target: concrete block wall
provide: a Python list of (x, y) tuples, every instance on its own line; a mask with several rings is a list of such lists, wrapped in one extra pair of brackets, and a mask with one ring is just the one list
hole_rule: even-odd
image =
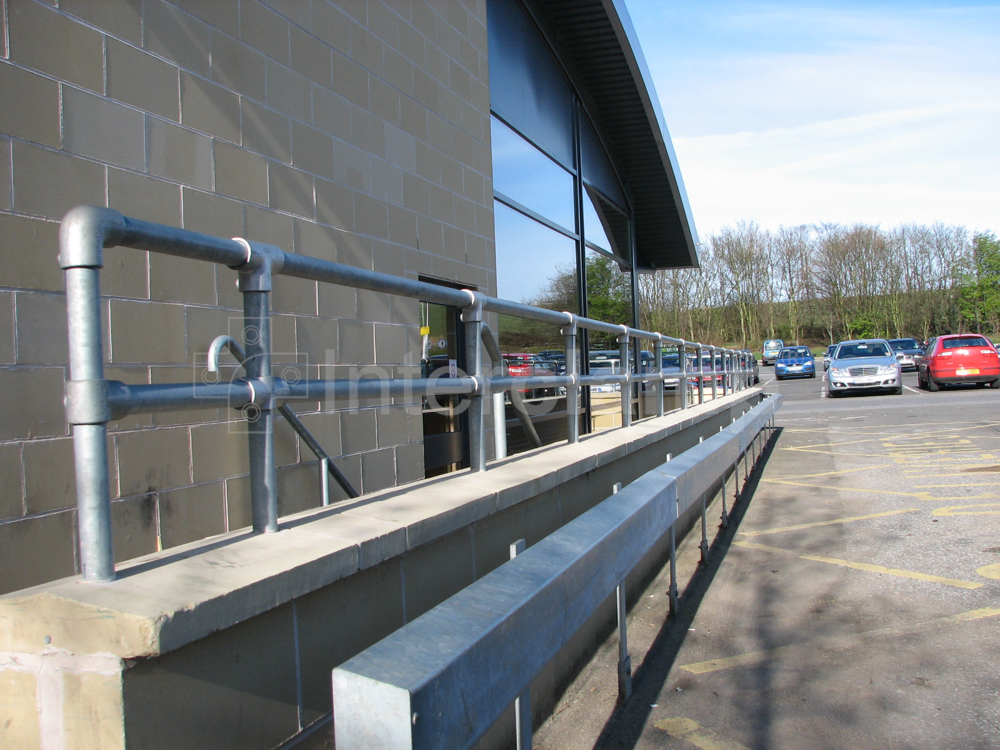
[[(72, 453), (61, 398), (67, 355), (62, 272), (56, 260), (58, 221), (75, 204), (109, 205), (127, 215), (224, 237), (242, 236), (300, 253), (405, 276), (439, 278), (495, 293), (485, 0), (443, 2), (354, 0), (264, 3), (257, 0), (4, 0), (0, 41), (0, 362), (0, 390), (5, 394), (0, 430), (0, 594), (72, 574), (77, 570)], [(108, 427), (116, 559), (122, 560), (249, 525), (246, 449), (241, 422), (224, 410), (131, 416)], [(239, 333), (242, 304), (233, 272), (212, 265), (130, 250), (109, 249), (102, 278), (107, 377), (137, 384), (203, 379), (205, 351), (215, 335)], [(279, 276), (273, 294), (275, 367), (311, 377), (345, 375), (374, 364), (396, 374), (413, 373), (419, 364), (419, 316), (416, 302)], [(306, 423), (355, 486), (368, 492), (423, 477), (420, 410), (399, 405), (329, 413), (309, 404), (298, 407)], [(279, 423), (277, 441), (282, 515), (319, 504), (318, 467), (287, 425)]]

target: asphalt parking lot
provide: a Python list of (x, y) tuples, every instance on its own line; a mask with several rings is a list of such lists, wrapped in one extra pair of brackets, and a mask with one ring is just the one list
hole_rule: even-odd
[(765, 467), (750, 483), (728, 529), (720, 530), (707, 566), (698, 566), (698, 534), (690, 535), (678, 550), (681, 584), (685, 589), (678, 618), (666, 618), (666, 574), (657, 579), (631, 609), (629, 638), (635, 690), (627, 704), (616, 706), (615, 637), (582, 672), (535, 738), (535, 748), (665, 748), (713, 750), (845, 748), (849, 749), (1000, 749), (1000, 392), (972, 387), (932, 393), (917, 390), (915, 374), (906, 373), (903, 395), (867, 395), (829, 400), (822, 378), (776, 382), (771, 367), (761, 369), (762, 387), (785, 395)]

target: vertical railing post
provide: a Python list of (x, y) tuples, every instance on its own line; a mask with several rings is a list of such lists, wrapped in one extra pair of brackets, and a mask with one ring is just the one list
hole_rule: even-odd
[(654, 341), (654, 353), (655, 365), (654, 370), (657, 376), (657, 380), (653, 383), (655, 387), (657, 408), (656, 413), (657, 417), (662, 417), (665, 412), (664, 405), (665, 383), (663, 368), (663, 343), (661, 334), (657, 333), (657, 337)]
[(625, 380), (621, 385), (621, 395), (622, 427), (630, 427), (632, 422), (631, 417), (631, 402), (632, 398), (631, 373), (631, 367), (629, 361), (629, 338), (627, 326), (622, 326), (622, 332), (618, 338), (620, 358), (620, 373), (627, 376)]
[(729, 385), (730, 364), (729, 357), (729, 352), (727, 349), (723, 349), (721, 358), (722, 370), (722, 396), (724, 397), (731, 392)]
[(569, 317), (569, 322), (561, 331), (564, 337), (565, 347), (566, 375), (573, 378), (573, 382), (566, 388), (567, 430), (568, 443), (579, 443), (580, 425), (579, 415), (580, 389), (578, 382), (578, 364), (577, 335), (578, 329), (576, 316), (570, 313), (566, 313)]
[(718, 382), (717, 361), (716, 357), (718, 349), (714, 345), (710, 347), (711, 354), (712, 392), (712, 398), (714, 402), (718, 397)]
[(103, 265), (102, 249), (117, 244), (124, 229), (124, 218), (117, 212), (102, 208), (83, 207), (72, 210), (64, 217), (60, 230), (60, 261), (65, 277), (68, 329), (69, 377), (65, 385), (66, 416), (73, 438), (77, 495), (80, 572), (85, 581), (102, 582), (114, 580), (115, 576), (108, 469), (107, 424), (110, 419), (106, 382), (104, 378), (99, 282), (99, 270)]
[(708, 543), (707, 526), (707, 491), (701, 494), (701, 528), (702, 536), (700, 545), (701, 559), (701, 564), (707, 564), (709, 547)]
[(462, 317), (465, 327), (466, 367), (469, 375), (475, 379), (477, 386), (475, 391), (469, 395), (468, 421), (469, 435), (470, 467), (471, 472), (485, 471), (486, 462), (485, 424), (484, 413), (484, 396), (486, 392), (486, 379), (483, 372), (482, 357), (483, 294), (466, 289), (471, 296), (470, 304), (463, 309)]
[(320, 459), (319, 463), (320, 479), (321, 505), (325, 507), (330, 505), (329, 469), (330, 460), (328, 456)]
[(682, 390), (682, 394), (681, 409), (688, 409), (688, 393), (687, 354), (687, 342), (682, 339), (679, 345), (680, 361), (680, 386)]
[[(532, 750), (532, 721), (530, 687), (526, 687), (515, 700), (515, 716), (516, 750)], [(509, 555), (511, 560), (526, 550), (526, 543), (524, 539), (520, 539), (509, 545)]]
[(705, 347), (699, 343), (698, 348), (698, 400), (699, 404), (704, 404), (704, 357)]
[(275, 403), (271, 356), (271, 331), (270, 294), (272, 287), (272, 273), (281, 269), (284, 254), (276, 247), (236, 238), (248, 251), (248, 262), (240, 268), (239, 288), (243, 295), (244, 321), (243, 337), (246, 354), (245, 371), (256, 395), (253, 404), (246, 408), (249, 450), (252, 522), (254, 533), (277, 532), (277, 483), (274, 444)]
[(618, 631), (618, 644), (619, 648), (618, 661), (618, 701), (624, 703), (631, 697), (632, 689), (632, 681), (631, 662), (628, 650), (627, 619), (627, 612), (625, 582), (621, 581), (616, 588), (616, 596)]
[[(631, 697), (632, 689), (632, 681), (631, 662), (628, 650), (627, 603), (626, 598), (625, 581), (623, 580), (615, 587), (616, 600), (618, 635), (618, 661), (617, 665), (618, 687), (618, 701), (623, 704)], [(622, 482), (613, 484), (612, 493), (616, 494), (622, 489)]]

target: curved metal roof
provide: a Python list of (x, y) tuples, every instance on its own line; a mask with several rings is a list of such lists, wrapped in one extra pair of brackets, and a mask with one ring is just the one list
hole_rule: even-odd
[(623, 0), (535, 0), (531, 4), (547, 22), (566, 63), (582, 86), (588, 109), (595, 118), (630, 188), (635, 218), (637, 261), (640, 270), (692, 267), (698, 266), (696, 230), (674, 150), (643, 54)]

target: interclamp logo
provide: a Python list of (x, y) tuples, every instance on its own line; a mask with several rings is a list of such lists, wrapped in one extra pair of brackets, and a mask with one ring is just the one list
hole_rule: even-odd
[[(264, 368), (259, 361), (268, 355), (260, 350), (270, 337), (258, 326), (246, 326), (240, 316), (228, 320), (229, 333), (215, 338), (203, 359), (197, 356), (194, 367), (195, 396), (214, 401), (221, 408), (227, 407), (237, 413), (229, 423), (233, 431), (244, 431), (258, 422), (268, 401), (267, 387), (273, 388), (274, 406), (296, 403), (321, 403), (320, 411), (343, 411), (404, 409), (413, 416), (440, 413), (451, 419), (462, 416), (471, 406), (470, 393), (477, 387), (471, 375), (461, 368), (455, 359), (427, 358), (417, 364), (405, 362), (397, 365), (339, 365), (337, 349), (326, 349), (324, 363), (311, 366), (308, 355), (293, 351), (270, 351), (270, 384), (255, 379)], [(486, 412), (506, 408), (506, 404), (531, 417), (552, 413), (565, 395), (564, 387), (551, 386), (518, 388), (495, 394), (484, 393)], [(502, 378), (506, 373), (501, 365), (490, 367), (484, 363), (483, 379)]]

